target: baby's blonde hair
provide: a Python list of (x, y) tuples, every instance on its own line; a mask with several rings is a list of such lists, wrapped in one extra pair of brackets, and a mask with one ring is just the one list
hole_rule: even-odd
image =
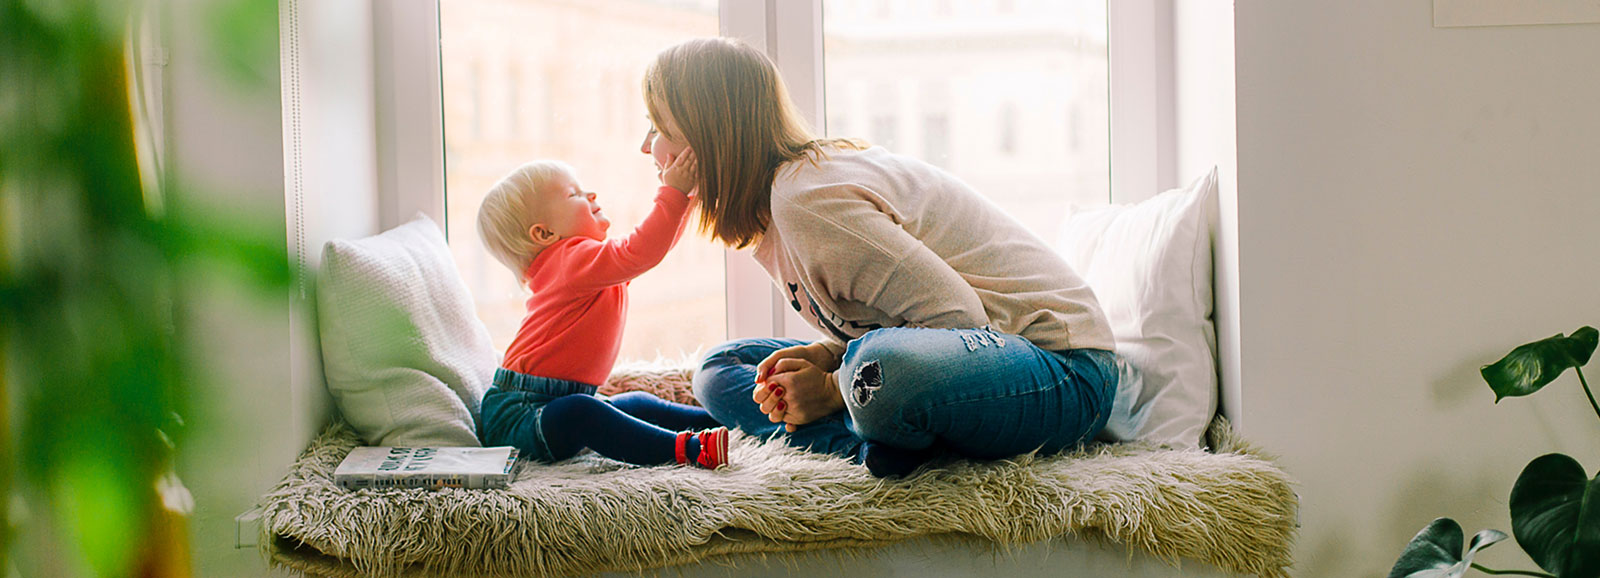
[(552, 160), (540, 160), (527, 163), (517, 168), (494, 185), (484, 197), (478, 213), (478, 230), (480, 238), (492, 256), (509, 268), (520, 282), (541, 247), (533, 242), (528, 233), (531, 226), (537, 222), (530, 204), (536, 189), (560, 174), (575, 180), (576, 171), (566, 163)]

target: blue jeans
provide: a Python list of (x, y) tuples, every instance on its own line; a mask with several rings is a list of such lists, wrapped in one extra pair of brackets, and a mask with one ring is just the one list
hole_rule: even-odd
[[(568, 459), (586, 447), (606, 457), (637, 465), (664, 465), (676, 462), (675, 438), (677, 433), (719, 426), (702, 408), (669, 402), (643, 392), (622, 393), (605, 401), (595, 396), (596, 386), (572, 381), (521, 374), (501, 367), (494, 375), (494, 385), (488, 390), (481, 404), (478, 436), (484, 446), (515, 446), (526, 456), (538, 462), (551, 463)], [(688, 445), (691, 454), (698, 454), (698, 441), (691, 439)]]
[(807, 343), (801, 340), (769, 338), (743, 339), (722, 344), (708, 353), (694, 381), (694, 394), (715, 420), (760, 438), (781, 437), (790, 445), (811, 451), (857, 458), (864, 440), (910, 450), (938, 447), (961, 456), (982, 459), (998, 459), (1036, 451), (1049, 456), (1093, 439), (1107, 422), (1119, 379), (1113, 352), (1088, 349), (1053, 352), (1041, 349), (1021, 337), (981, 329), (959, 330), (906, 328), (876, 329), (850, 342), (835, 375), (847, 410), (805, 425), (784, 436), (784, 424), (773, 424), (752, 400), (756, 364), (778, 349)]

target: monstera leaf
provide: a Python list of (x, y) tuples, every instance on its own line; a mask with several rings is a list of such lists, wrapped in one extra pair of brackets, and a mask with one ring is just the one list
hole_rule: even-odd
[(1525, 396), (1534, 393), (1558, 377), (1568, 368), (1576, 368), (1587, 364), (1596, 347), (1600, 332), (1586, 325), (1569, 336), (1558, 335), (1518, 347), (1496, 363), (1482, 367), (1480, 373), (1496, 395), (1496, 402), (1506, 397)]
[(1510, 508), (1514, 534), (1518, 543), (1529, 556), (1544, 569), (1562, 578), (1600, 578), (1600, 475), (1590, 480), (1577, 460), (1562, 454), (1547, 454), (1529, 463), (1517, 480), (1510, 497)]
[(1472, 560), (1478, 551), (1508, 538), (1503, 532), (1491, 529), (1482, 530), (1474, 536), (1464, 556), (1462, 552), (1463, 531), (1460, 525), (1453, 519), (1442, 517), (1436, 519), (1416, 535), (1406, 547), (1388, 575), (1388, 578), (1459, 578), (1472, 566)]

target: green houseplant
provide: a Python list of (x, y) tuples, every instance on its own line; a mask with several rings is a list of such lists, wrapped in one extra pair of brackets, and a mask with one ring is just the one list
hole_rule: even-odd
[[(194, 394), (205, 378), (192, 353), (197, 338), (184, 314), (187, 280), (207, 269), (239, 274), (266, 290), (286, 290), (290, 275), (280, 231), (265, 230), (251, 220), (204, 213), (184, 204), (166, 177), (142, 158), (130, 87), (131, 22), (154, 4), (133, 0), (0, 0), (0, 171), (0, 575), (186, 576), (191, 573), (184, 514), (187, 492), (172, 471), (184, 439), (184, 420), (196, 418)], [(237, 2), (216, 2), (224, 12)]]
[[(1489, 569), (1472, 562), (1475, 553), (1508, 537), (1502, 532), (1488, 528), (1476, 534), (1462, 552), (1463, 530), (1455, 520), (1441, 517), (1433, 521), (1410, 541), (1391, 570), (1389, 578), (1456, 578), (1472, 568), (1491, 575), (1505, 574), (1565, 578), (1600, 578), (1600, 475), (1591, 478), (1575, 459), (1557, 452), (1534, 458), (1522, 471), (1512, 489), (1509, 502), (1513, 534), (1518, 544), (1545, 572)], [(1581, 368), (1588, 363), (1597, 346), (1597, 330), (1586, 325), (1568, 336), (1558, 335), (1517, 347), (1498, 362), (1483, 367), (1480, 373), (1496, 395), (1496, 400), (1529, 395), (1552, 383), (1568, 369), (1572, 369), (1598, 418), (1600, 408)]]

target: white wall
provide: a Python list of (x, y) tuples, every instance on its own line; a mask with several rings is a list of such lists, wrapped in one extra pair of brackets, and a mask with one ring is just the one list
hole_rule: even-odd
[[(1236, 3), (1238, 268), (1243, 423), (1247, 437), (1282, 455), (1281, 464), (1299, 481), (1303, 507), (1296, 576), (1383, 576), (1408, 539), (1436, 516), (1456, 517), (1470, 534), (1486, 526), (1510, 531), (1506, 500), (1517, 473), (1535, 456), (1558, 451), (1574, 456), (1592, 473), (1600, 468), (1600, 424), (1571, 373), (1534, 397), (1494, 402), (1476, 370), (1520, 344), (1600, 320), (1600, 45), (1600, 25), (1434, 29), (1429, 0), (1314, 2), (1240, 0)], [(1477, 558), (1491, 568), (1537, 569), (1508, 541)]]
[[(291, 263), (315, 272), (323, 245), (329, 238), (362, 236), (378, 232), (378, 215), (371, 19), (371, 2), (280, 2), (279, 23), (286, 61), (273, 49), (247, 65), (268, 81), (260, 85), (238, 85), (218, 68), (210, 13), (220, 0), (182, 0), (171, 3), (165, 40), (171, 56), (166, 72), (164, 117), (169, 162), (186, 203), (219, 208), (250, 217), (279, 234)], [(194, 394), (188, 441), (180, 449), (180, 474), (197, 501), (189, 528), (196, 576), (273, 576), (255, 548), (235, 549), (235, 517), (253, 508), (259, 497), (274, 486), (307, 443), (326, 423), (332, 407), (322, 380), (314, 314), (315, 276), (307, 276), (288, 291), (266, 293), (217, 277), (190, 287), (190, 315), (202, 338), (200, 356), (215, 379)]]
[[(286, 426), (297, 413), (287, 388), (291, 354), (291, 297), (285, 290), (265, 293), (217, 275), (186, 287), (188, 321), (202, 338), (195, 344), (210, 381), (193, 385), (187, 437), (179, 449), (179, 474), (197, 501), (189, 526), (196, 575), (263, 575), (265, 566), (255, 550), (235, 550), (233, 517), (250, 509), (282, 474), (304, 444), (304, 434)], [(241, 86), (219, 71), (207, 12), (217, 5), (213, 0), (184, 0), (170, 3), (165, 39), (170, 57), (164, 77), (164, 118), (169, 168), (179, 193), (176, 200), (188, 206), (212, 207), (252, 218), (255, 224), (286, 237), (281, 111), (276, 58), (246, 63), (266, 84)]]
[[(1549, 450), (1574, 454), (1591, 472), (1600, 467), (1600, 428), (1571, 375), (1532, 398), (1495, 403), (1475, 371), (1517, 344), (1600, 321), (1600, 132), (1599, 27), (1587, 26), (1433, 29), (1427, 0), (1308, 3), (1239, 0), (1229, 21), (1226, 0), (1176, 2), (1178, 178), (1185, 181), (1213, 163), (1222, 168), (1224, 235), (1219, 240), (1219, 317), (1236, 319), (1235, 346), (1223, 328), (1224, 400), (1249, 437), (1283, 456), (1281, 462), (1300, 482), (1304, 507), (1297, 576), (1381, 576), (1409, 537), (1435, 516), (1454, 516), (1468, 528), (1510, 528), (1504, 500), (1525, 462)], [(353, 126), (303, 139), (308, 190), (341, 190), (348, 207), (310, 203), (297, 212), (285, 199), (284, 102), (277, 85), (246, 94), (223, 86), (206, 67), (197, 22), (190, 18), (207, 0), (175, 2), (167, 113), (172, 166), (185, 181), (217, 192), (209, 199), (260, 214), (298, 236), (297, 222), (307, 224), (306, 251), (313, 263), (323, 240), (375, 231), (374, 170), (322, 172), (346, 154), (353, 167), (372, 162), (371, 143), (350, 135), (372, 130), (370, 71), (370, 2), (301, 14), (311, 42), (352, 47), (314, 65), (310, 77), (345, 78), (332, 104), (311, 96), (301, 118), (344, 119)], [(254, 550), (232, 550), (232, 519), (274, 482), (320, 421), (307, 313), (295, 306), (297, 295), (261, 303), (235, 286), (203, 287), (198, 319), (212, 328), (212, 352), (229, 386), (204, 395), (213, 412), (194, 423), (184, 474), (199, 503), (191, 529), (199, 576), (265, 573)], [(1479, 557), (1488, 566), (1534, 568), (1509, 542)], [(1237, 174), (1230, 175), (1233, 123), (1226, 119), (1237, 90)], [(1227, 53), (1228, 25), (1236, 27), (1236, 53)]]
[(1214, 253), (1214, 296), (1220, 383), (1219, 411), (1239, 428), (1249, 427), (1241, 419), (1239, 330), (1238, 235), (1237, 212), (1238, 185), (1236, 135), (1233, 5), (1232, 0), (1187, 0), (1173, 4), (1173, 74), (1175, 119), (1174, 144), (1178, 184), (1185, 184), (1214, 168), (1218, 170), (1219, 208), (1212, 241)]

